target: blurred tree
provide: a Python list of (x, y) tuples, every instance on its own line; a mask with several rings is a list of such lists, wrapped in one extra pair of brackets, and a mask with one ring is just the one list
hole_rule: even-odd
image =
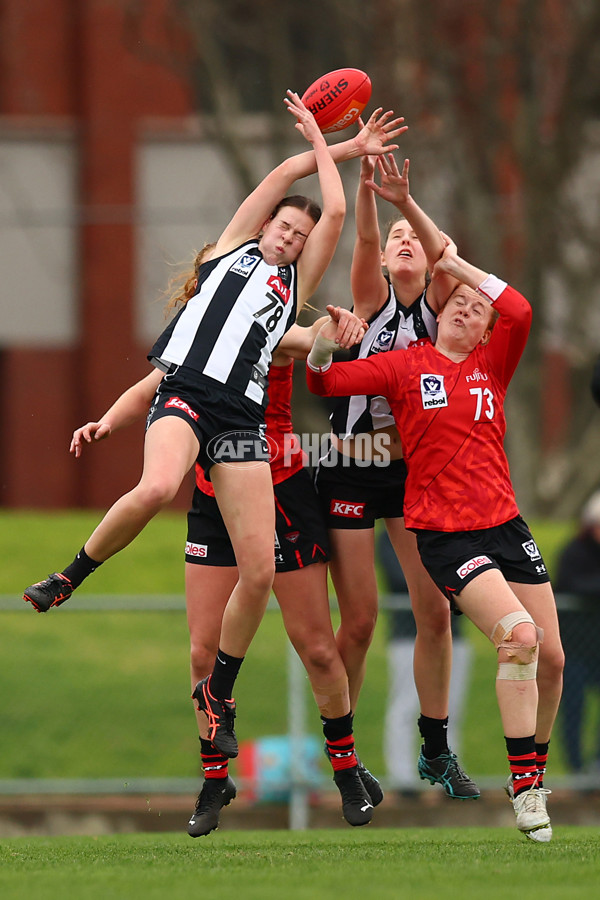
[[(598, 287), (600, 223), (600, 4), (591, 0), (373, 0), (306, 0), (301, 4), (274, 4), (266, 0), (165, 0), (165, 20), (186, 32), (190, 53), (177, 55), (177, 65), (186, 64), (196, 89), (199, 110), (212, 113), (212, 135), (220, 140), (245, 195), (259, 178), (238, 121), (244, 112), (262, 114), (275, 160), (285, 155), (290, 138), (289, 123), (281, 101), (288, 86), (301, 90), (319, 73), (350, 64), (370, 72), (378, 104), (401, 111), (409, 123), (418, 184), (434, 176), (446, 196), (448, 227), (464, 255), (509, 280), (529, 298), (536, 312), (531, 338), (509, 396), (509, 454), (520, 503), (526, 514), (572, 515), (599, 480), (600, 421), (587, 389), (592, 363), (600, 348), (600, 291)], [(131, 23), (140, 22), (145, 12), (140, 0), (131, 0)]]

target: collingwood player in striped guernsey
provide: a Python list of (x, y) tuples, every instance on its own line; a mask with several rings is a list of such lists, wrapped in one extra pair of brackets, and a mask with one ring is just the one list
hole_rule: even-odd
[[(452, 653), (449, 606), (421, 564), (414, 535), (405, 529), (403, 508), (406, 471), (402, 448), (388, 402), (383, 396), (362, 396), (340, 397), (333, 410), (331, 448), (318, 467), (316, 484), (328, 523), (331, 548), (330, 569), (339, 603), (340, 621), (336, 639), (349, 676), (352, 709), (356, 709), (378, 610), (378, 599), (374, 555), (374, 525), (376, 518), (383, 518), (406, 579), (417, 630), (414, 653), (414, 675), (421, 711), (419, 726), (424, 742), (418, 765), (421, 777), (441, 783), (449, 796), (462, 799), (479, 797), (479, 790), (460, 767), (447, 742), (448, 706)], [(429, 285), (427, 275), (444, 250), (444, 240), (440, 231), (409, 194), (408, 159), (401, 174), (392, 155), (379, 160), (381, 186), (374, 181), (374, 161), (363, 157), (356, 201), (356, 237), (351, 277), (355, 313), (368, 321), (368, 330), (360, 345), (350, 352), (354, 358), (372, 357), (436, 338), (436, 314), (456, 283), (446, 275)], [(402, 216), (390, 225), (382, 252), (375, 193), (397, 207)], [(377, 447), (386, 455), (375, 464), (364, 464), (369, 442), (377, 457)]]
[[(197, 458), (209, 475), (236, 555), (239, 578), (226, 608), (216, 674), (202, 693), (201, 703), (213, 703), (207, 711), (213, 740), (230, 756), (237, 755), (231, 694), (238, 668), (264, 613), (274, 576), (273, 538), (275, 518), (272, 482), (264, 433), (264, 408), (267, 372), (273, 349), (294, 320), (297, 312), (316, 290), (337, 246), (345, 215), (345, 196), (336, 163), (366, 154), (377, 155), (398, 146), (387, 143), (406, 128), (391, 112), (377, 110), (354, 138), (329, 148), (313, 117), (295, 93), (288, 91), (286, 106), (296, 119), (296, 127), (314, 149), (287, 159), (268, 174), (236, 211), (199, 274), (197, 292), (157, 341), (149, 356), (156, 367), (141, 384), (158, 389), (148, 416), (142, 477), (138, 485), (113, 505), (69, 567), (26, 589), (24, 596), (40, 613), (61, 604), (97, 566), (131, 542), (157, 512), (171, 501)], [(98, 422), (91, 422), (74, 432), (71, 450), (78, 457), (84, 443), (108, 437), (121, 405), (130, 401), (127, 391)], [(317, 172), (324, 211), (306, 198), (285, 199), (286, 192), (297, 179)]]

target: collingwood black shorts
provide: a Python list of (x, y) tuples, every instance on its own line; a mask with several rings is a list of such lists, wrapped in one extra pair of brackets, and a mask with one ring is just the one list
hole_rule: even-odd
[(186, 421), (195, 433), (200, 445), (198, 460), (208, 478), (209, 471), (214, 463), (233, 463), (243, 461), (270, 461), (269, 447), (265, 437), (264, 409), (255, 402), (215, 381), (183, 367), (178, 367), (172, 374), (166, 374), (160, 383), (147, 417), (146, 428), (160, 418), (174, 415)]
[(392, 460), (382, 467), (371, 462), (367, 464), (344, 455), (331, 446), (327, 455), (320, 460), (315, 475), (315, 484), (327, 526), (331, 529), (371, 529), (378, 518), (402, 518), (407, 467), (404, 459)]

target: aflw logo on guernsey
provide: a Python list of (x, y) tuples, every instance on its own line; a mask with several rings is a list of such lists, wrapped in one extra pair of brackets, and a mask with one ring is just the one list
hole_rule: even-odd
[(433, 374), (421, 374), (421, 393), (423, 408), (428, 409), (444, 407), (448, 406), (448, 402), (444, 384), (444, 376)]

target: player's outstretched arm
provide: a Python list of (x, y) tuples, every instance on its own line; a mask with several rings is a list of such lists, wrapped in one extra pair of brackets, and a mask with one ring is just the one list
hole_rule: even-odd
[(163, 375), (161, 371), (154, 368), (149, 374), (124, 392), (97, 422), (89, 422), (74, 431), (69, 451), (74, 454), (76, 458), (81, 455), (84, 444), (105, 439), (114, 431), (131, 424), (146, 415), (150, 404)]
[[(316, 173), (318, 168), (314, 149), (287, 158), (268, 174), (242, 203), (219, 239), (214, 255), (219, 255), (232, 249), (244, 241), (257, 236), (275, 207), (297, 180)], [(397, 149), (397, 145), (388, 143), (408, 129), (402, 117), (395, 117), (392, 111), (383, 112), (379, 107), (353, 138), (327, 147), (335, 164), (367, 154), (376, 156), (388, 150)], [(285, 99), (289, 101), (290, 91)]]

